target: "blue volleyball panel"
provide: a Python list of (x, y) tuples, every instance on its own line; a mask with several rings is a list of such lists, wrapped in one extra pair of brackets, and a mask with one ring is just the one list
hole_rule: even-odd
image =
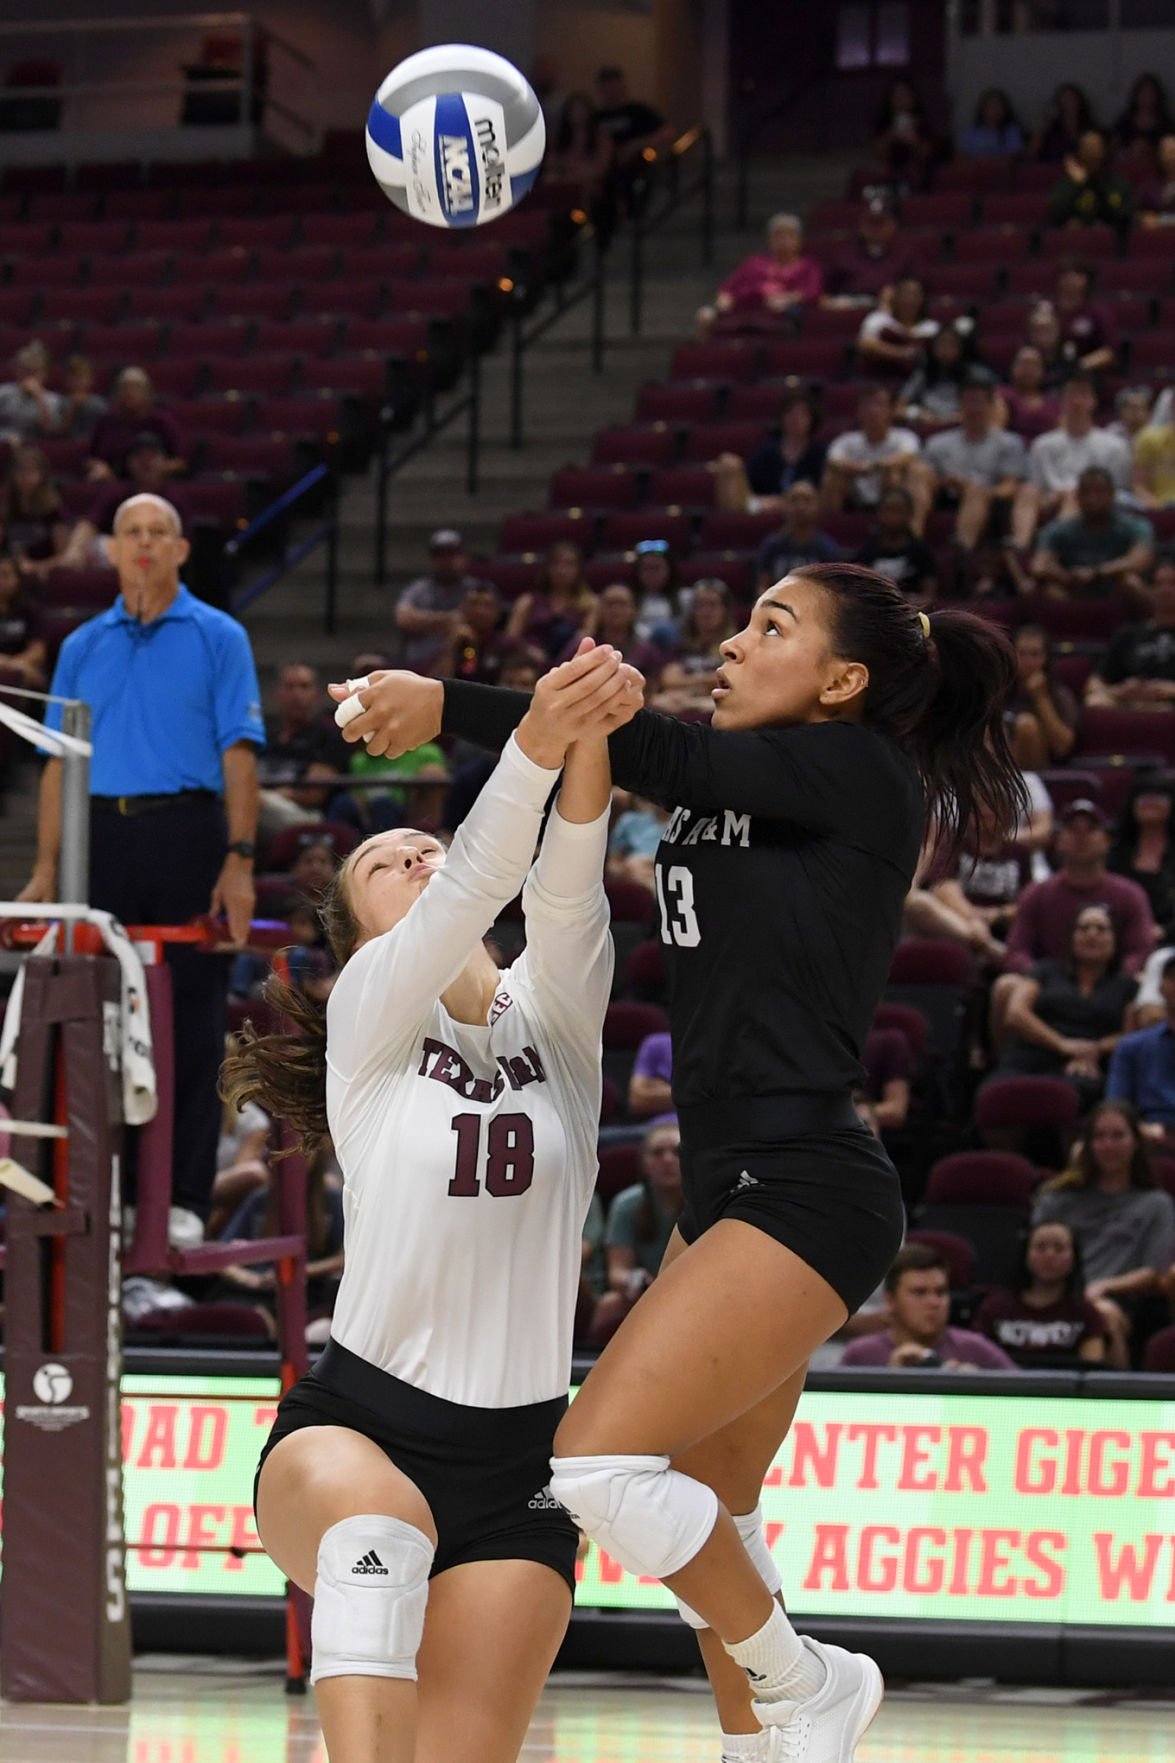
[(386, 111), (378, 101), (372, 102), (367, 122), (367, 131), (374, 144), (392, 157), (402, 160), (402, 143), (400, 119)]
[(533, 187), (542, 168), (542, 161), (529, 171), (510, 176), (510, 190), (511, 206), (517, 204)]
[(437, 192), (447, 223), (453, 227), (472, 226), (478, 224), (481, 196), (473, 129), (463, 97), (459, 94), (446, 94), (437, 96), (434, 117), (434, 157)]

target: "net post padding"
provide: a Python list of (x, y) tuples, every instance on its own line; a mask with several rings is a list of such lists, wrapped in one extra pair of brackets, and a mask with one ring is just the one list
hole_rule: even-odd
[[(120, 984), (117, 963), (107, 958), (54, 955), (27, 962), (14, 1114), (27, 1121), (54, 1119), (54, 1071), (64, 1073), (64, 1118), (69, 1134), (57, 1209), (40, 1208), (12, 1193), (7, 1202), (4, 1518), (4, 1586), (0, 1617), (0, 1691), (13, 1701), (114, 1704), (129, 1699), (131, 1679), (130, 1623), (125, 1578), (121, 1433), (120, 1181), (122, 1120), (118, 1035)], [(13, 1133), (16, 1159), (47, 1178), (53, 1154), (44, 1141)], [(60, 1306), (52, 1303), (54, 1265), (62, 1269)]]

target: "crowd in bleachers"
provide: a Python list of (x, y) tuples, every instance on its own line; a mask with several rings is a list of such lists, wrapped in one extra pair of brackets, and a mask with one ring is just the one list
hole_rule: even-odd
[[(662, 381), (641, 388), (633, 422), (595, 435), (591, 463), (554, 472), (546, 508), (508, 517), (493, 556), (471, 556), (458, 531), (438, 530), (376, 653), (353, 658), (353, 676), (388, 662), (526, 690), (586, 633), (614, 645), (647, 676), (649, 704), (683, 718), (708, 718), (710, 673), (755, 592), (800, 562), (852, 558), (887, 573), (921, 606), (966, 598), (1014, 635), (1020, 682), (1008, 716), (1032, 811), (1011, 844), (986, 839), (944, 871), (929, 840), (886, 995), (865, 1050), (860, 1112), (898, 1162), (910, 1213), (910, 1240), (885, 1284), (829, 1351), (860, 1364), (1175, 1364), (1175, 612), (1175, 231), (1175, 146), (1161, 86), (1142, 81), (1107, 139), (1077, 89), (1065, 86), (1033, 133), (988, 93), (952, 160), (900, 81), (846, 199), (770, 221), (765, 250), (732, 270)], [(395, 373), (445, 372), (492, 312), (499, 279), (541, 267), (564, 236), (564, 185), (477, 244), (427, 243), (335, 171), (292, 188), (280, 219), (238, 183), (89, 181), (69, 190), (0, 186), (0, 319), (19, 358), (0, 396), (0, 427), (13, 441), (0, 515), (10, 560), (0, 559), (0, 643), (14, 674), (42, 678), (63, 629), (47, 618), (100, 558), (116, 490), (164, 485), (189, 520), (257, 470), (271, 491), (291, 476), (290, 438), (331, 445), (357, 405), (367, 425)], [(681, 1202), (662, 964), (650, 875), (664, 811), (618, 795), (607, 878), (619, 959), (605, 1032), (600, 1184), (585, 1235), (578, 1344), (601, 1345), (653, 1276)], [(278, 681), (262, 770), (260, 914), (290, 925), (282, 973), (320, 999), (332, 978), (314, 903), (319, 887), (362, 835), (401, 822), (455, 831), (493, 763), (457, 745), (376, 761), (339, 740), (310, 660), (291, 656)], [(560, 170), (586, 201), (624, 133), (650, 121), (620, 96), (614, 139), (575, 93), (564, 103)], [(265, 1232), (264, 1168), (230, 1122), (223, 1152), (219, 1226)], [(316, 1301), (326, 1317), (338, 1259), (330, 1159), (316, 1171)], [(242, 956), (232, 979), (237, 1019), (262, 1011), (266, 961)], [(504, 962), (518, 951), (523, 925), (512, 908), (492, 932)]]

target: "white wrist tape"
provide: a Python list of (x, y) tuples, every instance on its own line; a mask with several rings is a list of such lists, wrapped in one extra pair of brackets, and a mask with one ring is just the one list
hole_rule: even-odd
[(311, 1631), (313, 1650), (311, 1684), (330, 1677), (363, 1676), (416, 1680), (416, 1656), (422, 1639), (434, 1546), (416, 1526), (380, 1513), (351, 1516), (326, 1529), (319, 1545)]

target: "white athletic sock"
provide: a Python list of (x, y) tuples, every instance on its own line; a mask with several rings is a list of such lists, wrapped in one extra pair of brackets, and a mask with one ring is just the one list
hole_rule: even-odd
[(768, 1763), (770, 1736), (769, 1732), (762, 1730), (752, 1734), (722, 1734), (721, 1763)]
[(778, 1604), (774, 1604), (768, 1620), (760, 1629), (742, 1642), (725, 1644), (727, 1652), (747, 1673), (756, 1702), (801, 1701), (814, 1694), (824, 1682), (824, 1667), (815, 1656), (803, 1648), (800, 1638)]

